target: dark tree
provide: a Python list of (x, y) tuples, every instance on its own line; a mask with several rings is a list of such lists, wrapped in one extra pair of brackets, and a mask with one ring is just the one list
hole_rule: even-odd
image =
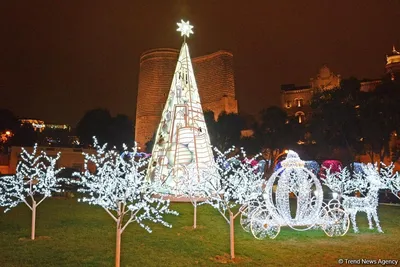
[(216, 135), (216, 142), (215, 146), (221, 151), (225, 151), (233, 145), (237, 146), (240, 144), (241, 132), (244, 127), (244, 122), (242, 118), (238, 114), (232, 113), (228, 113), (223, 112), (218, 116), (218, 120), (216, 123), (217, 134)]
[(4, 109), (0, 109), (0, 132), (2, 132), (7, 130), (14, 131), (19, 127), (19, 123), (18, 120), (11, 110)]
[(90, 146), (93, 142), (93, 135), (98, 139), (99, 143), (107, 143), (111, 141), (110, 135), (109, 128), (111, 124), (112, 118), (109, 111), (106, 109), (102, 109), (94, 109), (86, 112), (82, 119), (78, 123), (76, 129), (77, 136), (78, 136), (82, 145), (86, 146)]
[(87, 112), (79, 122), (76, 129), (77, 136), (79, 137), (81, 143), (85, 146), (90, 146), (93, 142), (93, 136), (96, 136), (99, 143), (108, 143), (111, 147), (115, 146), (119, 149), (122, 148), (122, 144), (126, 144), (128, 146), (134, 146), (134, 123), (125, 115), (119, 114), (115, 117), (112, 117), (107, 109), (94, 109)]
[(313, 110), (312, 118), (308, 127), (313, 139), (317, 141), (318, 149), (325, 155), (334, 155), (338, 150), (346, 153), (339, 153), (341, 161), (346, 164), (354, 161), (355, 155), (362, 152), (360, 129), (359, 109), (362, 99), (362, 94), (360, 91), (360, 83), (354, 78), (342, 81), (341, 87), (316, 93), (313, 96), (311, 103)]
[(255, 155), (259, 153), (261, 153), (261, 149), (262, 145), (259, 139), (253, 136), (251, 137), (242, 137), (239, 143), (240, 147), (243, 147), (246, 152), (250, 155)]
[(116, 115), (118, 116), (112, 118), (108, 131), (110, 135), (110, 137), (109, 144), (118, 148), (122, 148), (122, 144), (126, 144), (129, 148), (134, 146), (134, 126), (132, 120), (130, 120), (128, 116), (120, 114)]
[[(390, 150), (396, 155), (395, 146), (390, 148), (391, 139), (394, 138), (399, 131), (400, 123), (400, 87), (398, 83), (390, 81), (384, 81), (381, 85), (377, 87), (375, 91), (368, 94), (362, 102), (359, 109), (360, 128), (365, 150), (370, 157), (372, 162), (378, 161), (383, 161), (384, 157), (390, 156)], [(379, 158), (374, 158), (376, 154)]]
[[(0, 135), (4, 136), (6, 138), (1, 138), (0, 141), (0, 152), (7, 152), (8, 148), (12, 142), (12, 134), (13, 136), (19, 127), (19, 123), (18, 120), (15, 116), (10, 110), (4, 109), (0, 109)], [(10, 132), (7, 134), (5, 133)]]
[[(288, 147), (291, 142), (291, 138), (290, 137), (292, 133), (289, 131), (290, 127), (288, 121), (288, 117), (285, 111), (278, 107), (273, 106), (268, 108), (261, 111), (261, 123), (254, 128), (255, 134), (255, 138), (257, 138), (261, 144), (263, 152), (264, 157), (270, 162), (274, 162), (276, 158), (284, 149)], [(271, 163), (270, 166), (274, 166)]]
[(149, 141), (145, 143), (145, 152), (148, 153), (152, 153), (152, 152), (154, 145), (155, 140), (156, 132), (155, 132), (152, 137)]
[(208, 134), (209, 132), (210, 141), (213, 146), (216, 144), (217, 139), (217, 135), (218, 131), (217, 128), (217, 124), (215, 120), (215, 115), (213, 111), (212, 111), (209, 110), (204, 112), (204, 118), (207, 126)]
[(29, 124), (24, 124), (15, 130), (15, 131), (14, 135), (11, 140), (11, 145), (14, 146), (19, 146), (28, 147), (32, 146), (36, 143), (38, 142), (38, 132)]
[(244, 128), (244, 122), (242, 118), (238, 114), (232, 113), (226, 114), (228, 113), (223, 112), (218, 116), (218, 120), (216, 122), (215, 119), (214, 112), (210, 111), (205, 111), (204, 116), (210, 138), (211, 144), (216, 147), (221, 151), (225, 151), (226, 150), (233, 145), (237, 146), (240, 145), (241, 132)]
[(313, 114), (309, 130), (312, 134), (313, 138), (317, 140), (318, 146), (322, 151), (326, 147), (331, 155), (336, 151), (347, 151), (347, 153), (341, 153), (341, 161), (346, 164), (355, 161), (355, 154), (360, 154), (367, 153), (370, 157), (372, 162), (379, 160), (381, 161), (387, 156), (396, 156), (396, 149), (390, 146), (400, 129), (400, 109), (399, 105), (400, 97), (400, 86), (398, 82), (385, 80), (373, 92), (360, 92), (360, 82), (353, 78), (347, 80), (343, 80), (339, 88), (318, 93), (314, 95), (312, 101)]

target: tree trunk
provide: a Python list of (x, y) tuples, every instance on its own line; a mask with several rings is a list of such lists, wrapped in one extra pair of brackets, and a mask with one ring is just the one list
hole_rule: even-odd
[(115, 265), (116, 267), (120, 267), (120, 259), (121, 241), (121, 229), (122, 221), (119, 216), (117, 220), (116, 240), (116, 250)]
[(233, 259), (235, 258), (234, 243), (234, 217), (232, 212), (229, 212), (230, 216), (230, 249), (231, 259)]
[(374, 152), (370, 152), (369, 155), (370, 155), (371, 163), (374, 163)]
[(196, 229), (197, 227), (197, 201), (194, 201), (194, 223), (193, 228)]
[(31, 230), (31, 239), (34, 240), (35, 238), (35, 230), (36, 214), (36, 209), (37, 207), (36, 202), (34, 199), (32, 202), (32, 213)]

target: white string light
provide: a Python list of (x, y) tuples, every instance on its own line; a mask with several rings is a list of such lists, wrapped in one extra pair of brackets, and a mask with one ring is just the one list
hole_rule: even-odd
[[(274, 172), (265, 185), (264, 199), (251, 214), (251, 231), (256, 238), (261, 239), (267, 237), (274, 238), (279, 234), (281, 226), (288, 226), (295, 230), (302, 231), (314, 228), (317, 226), (322, 228), (328, 236), (342, 236), (348, 231), (349, 221), (347, 213), (338, 205), (333, 202), (327, 204), (323, 203), (323, 192), (322, 187), (316, 175), (305, 167), (305, 163), (298, 156), (294, 151), (289, 151), (286, 159), (280, 164), (283, 166)], [(290, 196), (292, 193), (295, 197), (297, 202), (297, 208), (294, 218), (291, 213)]]
[[(342, 168), (339, 172), (331, 173), (330, 167), (326, 171), (326, 179), (323, 180), (325, 185), (326, 185), (335, 193), (343, 198), (343, 208), (349, 213), (353, 227), (354, 232), (358, 233), (359, 231), (356, 222), (356, 214), (359, 212), (366, 212), (370, 229), (373, 229), (372, 217), (374, 219), (378, 232), (383, 232), (380, 225), (379, 217), (377, 211), (379, 203), (379, 189), (390, 189), (396, 196), (399, 189), (398, 185), (400, 180), (398, 173), (393, 174), (394, 167), (393, 163), (387, 166), (382, 163), (380, 174), (376, 165), (370, 164), (361, 164), (360, 167), (361, 171), (355, 172), (352, 176), (348, 168)], [(362, 197), (353, 196), (358, 194)]]
[(46, 198), (51, 196), (53, 192), (61, 192), (56, 175), (64, 168), (56, 169), (56, 164), (61, 155), (60, 151), (56, 157), (49, 157), (43, 150), (37, 155), (37, 144), (35, 144), (32, 153), (28, 153), (23, 147), (20, 155), (21, 159), (18, 163), (16, 170), (16, 174), (11, 176), (5, 176), (0, 178), (0, 206), (6, 206), (5, 213), (20, 203), (25, 203), (32, 212), (32, 220), (31, 239), (35, 238), (36, 209)]
[(196, 164), (193, 163), (186, 166), (180, 166), (181, 170), (174, 170), (176, 174), (176, 178), (175, 185), (172, 191), (175, 196), (184, 200), (188, 199), (192, 204), (194, 208), (194, 219), (193, 228), (197, 228), (197, 207), (202, 204), (203, 204), (206, 196), (204, 187), (204, 183), (205, 184), (203, 180), (205, 176), (203, 170), (198, 168)]
[[(230, 226), (230, 242), (231, 258), (235, 258), (234, 247), (234, 221), (237, 216), (243, 213), (251, 202), (258, 199), (262, 195), (263, 179), (263, 172), (260, 172), (258, 166), (252, 166), (251, 163), (258, 155), (251, 159), (247, 159), (245, 151), (241, 148), (240, 153), (236, 153), (236, 148), (234, 147), (224, 152), (220, 152), (217, 148), (213, 148), (217, 157), (215, 163), (208, 168), (203, 170), (200, 176), (200, 187), (205, 197), (204, 203), (208, 204), (216, 209)], [(239, 207), (238, 211), (234, 207)]]
[(400, 199), (400, 173), (398, 172), (393, 173), (395, 172), (394, 171), (395, 166), (393, 162), (391, 164), (387, 165), (383, 163), (381, 163), (381, 167), (380, 172), (383, 179), (387, 187), (396, 197)]
[[(151, 229), (143, 221), (149, 220), (155, 223), (160, 223), (168, 228), (172, 226), (163, 220), (162, 214), (173, 214), (178, 215), (178, 213), (169, 209), (169, 201), (159, 197), (155, 197), (156, 193), (161, 185), (156, 183), (150, 183), (145, 178), (145, 168), (148, 163), (148, 158), (141, 157), (137, 157), (138, 153), (136, 143), (131, 153), (124, 144), (124, 153), (121, 154), (114, 149), (106, 150), (106, 144), (100, 147), (94, 137), (94, 146), (97, 150), (97, 154), (93, 154), (83, 153), (84, 157), (84, 173), (74, 173), (81, 179), (79, 183), (82, 187), (77, 190), (88, 195), (78, 200), (93, 205), (98, 205), (104, 208), (115, 221), (130, 213), (130, 218), (122, 228), (124, 229), (130, 222), (135, 222), (151, 233)], [(90, 163), (95, 165), (95, 171), (92, 172), (89, 167)], [(116, 215), (111, 212), (116, 210)], [(125, 157), (124, 155), (131, 155)]]

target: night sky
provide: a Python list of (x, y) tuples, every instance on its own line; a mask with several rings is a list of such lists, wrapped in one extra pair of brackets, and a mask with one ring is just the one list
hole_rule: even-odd
[(189, 40), (192, 58), (223, 49), (233, 52), (235, 64), (236, 92), (240, 112), (255, 114), (264, 107), (280, 103), (280, 85), (286, 83), (307, 84), (310, 78), (315, 76), (320, 66), (325, 63), (336, 73), (343, 77), (378, 78), (384, 74), (385, 55), (391, 52), (392, 43), (400, 47), (400, 0), (284, 0), (280, 1), (254, 0), (199, 0), (187, 1), (171, 0), (111, 1), (107, 0), (47, 1), (2, 1), (0, 6), (0, 72), (1, 108), (11, 109), (18, 117), (34, 117), (49, 122), (76, 124), (86, 110), (99, 107), (108, 108), (113, 114), (122, 113), (134, 118), (135, 114), (140, 54), (149, 49), (165, 47), (179, 49), (182, 41), (175, 24), (182, 18), (194, 25), (194, 34)]

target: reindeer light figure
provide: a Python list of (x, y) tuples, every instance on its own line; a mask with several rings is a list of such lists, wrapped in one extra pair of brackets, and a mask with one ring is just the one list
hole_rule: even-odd
[[(329, 168), (327, 171), (326, 177), (324, 184), (328, 186), (331, 190), (341, 195), (343, 200), (342, 204), (345, 211), (349, 213), (355, 234), (359, 232), (356, 222), (356, 216), (358, 212), (365, 212), (367, 215), (369, 225), (369, 229), (374, 229), (372, 221), (372, 217), (374, 219), (378, 232), (383, 233), (380, 224), (377, 212), (378, 204), (379, 190), (387, 188), (387, 184), (382, 179), (377, 169), (377, 165), (370, 164), (361, 164), (362, 172), (354, 173), (352, 177), (347, 168), (342, 169), (339, 173), (331, 173)], [(349, 195), (359, 192), (364, 196), (358, 197)]]
[(357, 174), (356, 182), (360, 183), (361, 187), (366, 188), (364, 183), (368, 183), (368, 191), (364, 197), (343, 196), (343, 207), (350, 215), (351, 220), (353, 225), (353, 229), (355, 233), (359, 232), (356, 222), (356, 216), (357, 212), (365, 212), (367, 215), (369, 225), (369, 229), (374, 229), (372, 221), (372, 217), (374, 219), (378, 232), (383, 233), (380, 224), (379, 218), (377, 212), (378, 204), (378, 193), (380, 189), (386, 188), (386, 186), (381, 180), (379, 173), (376, 168), (376, 165), (370, 164), (366, 165), (362, 165), (363, 173), (365, 174)]

